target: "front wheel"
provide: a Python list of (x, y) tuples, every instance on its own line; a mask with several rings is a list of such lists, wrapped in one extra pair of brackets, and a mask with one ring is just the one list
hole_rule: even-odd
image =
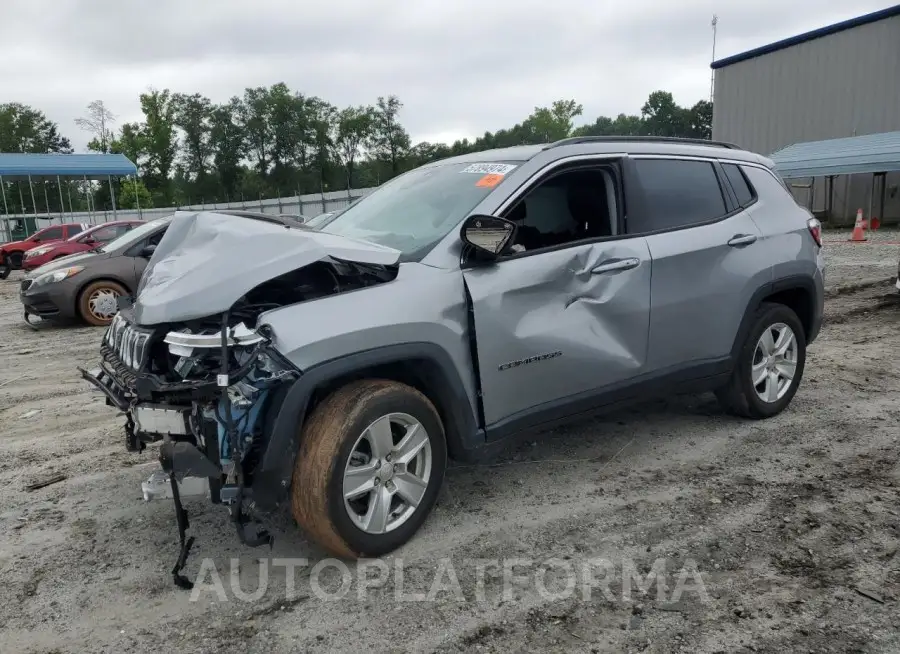
[(311, 537), (332, 554), (347, 558), (384, 555), (407, 542), (425, 521), (437, 498), (446, 468), (447, 452), (443, 426), (434, 405), (421, 393), (408, 385), (386, 380), (363, 380), (350, 383), (334, 392), (316, 407), (303, 431), (292, 483), (292, 509), (295, 520)]
[(118, 297), (125, 295), (127, 291), (119, 284), (113, 281), (101, 280), (87, 285), (80, 293), (77, 306), (79, 314), (84, 321), (93, 326), (105, 326), (110, 324), (118, 309)]
[(727, 385), (717, 392), (718, 399), (729, 410), (739, 415), (752, 418), (764, 418), (774, 416), (786, 408), (797, 391), (805, 368), (806, 348), (805, 332), (802, 324), (794, 311), (785, 305), (764, 302), (757, 311), (753, 324), (739, 353), (732, 376)]

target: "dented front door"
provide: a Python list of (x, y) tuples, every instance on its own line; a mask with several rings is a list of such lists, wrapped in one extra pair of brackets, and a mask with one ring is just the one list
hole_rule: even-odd
[(649, 324), (651, 264), (648, 246), (643, 237), (576, 245), (569, 248), (506, 259), (490, 265), (464, 271), (473, 307), (479, 369), (486, 426), (517, 422), (540, 421), (542, 416), (574, 401), (633, 378), (645, 371)]

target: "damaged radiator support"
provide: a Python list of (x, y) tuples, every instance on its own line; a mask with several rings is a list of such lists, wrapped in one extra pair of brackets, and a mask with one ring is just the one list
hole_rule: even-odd
[[(233, 469), (237, 484), (233, 496), (229, 498), (231, 518), (235, 525), (239, 538), (243, 544), (253, 547), (267, 545), (271, 548), (274, 543), (274, 537), (268, 529), (255, 523), (245, 515), (243, 505), (245, 490), (245, 480), (241, 461), (243, 449), (232, 411), (232, 403), (228, 390), (231, 382), (229, 372), (228, 321), (230, 312), (225, 312), (222, 317), (221, 336), (221, 366), (216, 385), (220, 388), (222, 416), (218, 415), (218, 406), (214, 408), (218, 422), (224, 425), (225, 436), (235, 460)], [(179, 534), (180, 549), (178, 558), (172, 572), (175, 585), (180, 588), (192, 589), (194, 584), (181, 574), (194, 541), (194, 536), (187, 538), (186, 532), (189, 528), (188, 515), (182, 504), (174, 469), (170, 474), (170, 480)]]
[(225, 311), (223, 315), (221, 332), (222, 364), (222, 371), (218, 384), (221, 389), (223, 408), (225, 415), (226, 438), (230, 445), (232, 450), (237, 456), (234, 467), (237, 483), (237, 491), (231, 511), (231, 515), (238, 533), (239, 539), (246, 545), (254, 547), (268, 544), (271, 548), (274, 542), (274, 538), (270, 532), (263, 527), (258, 528), (244, 515), (243, 504), (245, 485), (243, 469), (240, 461), (243, 450), (240, 443), (240, 439), (234, 424), (231, 399), (228, 393), (228, 388), (230, 384), (228, 372), (228, 326), (229, 312)]

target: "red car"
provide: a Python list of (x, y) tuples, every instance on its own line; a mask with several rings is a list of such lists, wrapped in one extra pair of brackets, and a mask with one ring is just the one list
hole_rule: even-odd
[(105, 244), (129, 231), (135, 227), (143, 224), (141, 220), (109, 222), (93, 226), (64, 241), (54, 242), (31, 249), (25, 253), (22, 267), (25, 271), (30, 271), (53, 260), (66, 256), (91, 250)]
[(0, 244), (0, 279), (6, 279), (11, 271), (22, 268), (25, 253), (44, 244), (62, 241), (78, 234), (91, 226), (84, 223), (68, 223), (66, 224), (49, 226), (36, 232), (24, 240)]

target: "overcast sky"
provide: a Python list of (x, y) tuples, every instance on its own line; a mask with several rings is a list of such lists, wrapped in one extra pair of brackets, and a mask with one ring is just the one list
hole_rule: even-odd
[(89, 139), (72, 122), (90, 101), (102, 98), (122, 122), (141, 119), (137, 95), (150, 87), (202, 93), (220, 103), (248, 87), (284, 82), (302, 93), (319, 96), (339, 106), (373, 103), (378, 95), (397, 94), (405, 105), (400, 117), (414, 140), (448, 141), (519, 123), (536, 106), (571, 97), (584, 105), (583, 123), (601, 114), (637, 113), (650, 91), (670, 90), (679, 104), (690, 105), (709, 96), (713, 12), (719, 17), (716, 59), (894, 4), (886, 0), (752, 0), (480, 0), (179, 0), (3, 0), (0, 27), (0, 102), (17, 101), (42, 109), (81, 152)]

